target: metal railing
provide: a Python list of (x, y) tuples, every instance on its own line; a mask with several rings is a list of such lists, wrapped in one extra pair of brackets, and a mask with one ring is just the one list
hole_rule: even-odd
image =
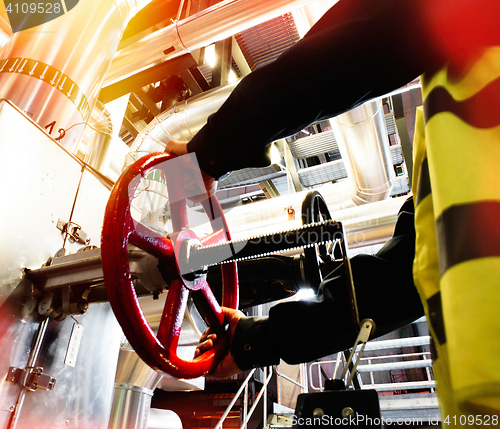
[[(248, 422), (252, 416), (258, 404), (263, 396), (267, 397), (267, 386), (273, 374), (272, 371), (268, 371), (268, 368), (263, 368), (264, 376), (264, 381), (262, 387), (254, 401), (249, 411), (248, 408), (248, 385), (254, 374), (256, 369), (251, 370), (231, 401), (227, 408), (216, 425), (214, 429), (221, 429), (226, 418), (242, 393), (244, 391), (243, 406), (243, 422), (240, 429), (246, 429)], [(267, 403), (265, 399), (263, 402), (263, 415), (267, 415)], [(264, 426), (265, 428), (265, 421)]]
[[(248, 386), (252, 378), (256, 371), (256, 369), (251, 370), (241, 385), (216, 425), (214, 429), (221, 429), (225, 420), (236, 403), (241, 394), (244, 393), (243, 398), (243, 417), (240, 429), (246, 429), (247, 425), (262, 397), (266, 398), (267, 394), (267, 387), (271, 379), (274, 372), (278, 378), (278, 404), (281, 404), (280, 395), (281, 387), (281, 380), (285, 380), (294, 384), (301, 388), (301, 393), (308, 393), (307, 377), (307, 373), (304, 369), (304, 364), (300, 364), (300, 375), (301, 383), (289, 377), (281, 372), (281, 363), (278, 370), (278, 366), (270, 367), (273, 369), (263, 368), (264, 378), (263, 386), (256, 397), (249, 411), (248, 408)], [(267, 427), (266, 419), (267, 415), (267, 402), (264, 398), (263, 405), (263, 429)]]
[[(362, 357), (360, 361), (366, 363), (363, 365), (359, 365), (357, 369), (358, 373), (370, 373), (371, 383), (360, 386), (365, 389), (375, 389), (380, 391), (387, 390), (399, 390), (429, 388), (433, 391), (435, 384), (430, 369), (432, 365), (430, 357), (430, 352), (423, 352), (419, 353), (407, 353), (396, 355), (375, 356), (369, 357)], [(378, 384), (373, 382), (373, 372), (382, 371), (398, 370), (411, 368), (425, 368), (427, 377), (427, 380), (415, 382), (399, 383), (390, 383)], [(346, 362), (342, 353), (338, 353), (335, 360), (315, 362), (309, 366), (309, 373), (310, 385), (313, 390), (319, 391), (323, 391), (324, 365), (335, 365), (333, 371), (332, 378), (335, 378), (339, 368), (342, 370)], [(367, 343), (366, 350), (385, 350), (383, 349), (428, 345), (431, 337), (425, 336), (420, 337), (415, 337), (373, 342)], [(315, 369), (317, 370), (317, 377), (319, 381), (319, 387), (314, 384), (315, 377), (312, 374)], [(420, 358), (420, 360), (415, 360), (395, 362), (394, 359), (404, 359), (407, 358)], [(390, 362), (373, 364), (372, 361), (384, 360), (390, 359)]]

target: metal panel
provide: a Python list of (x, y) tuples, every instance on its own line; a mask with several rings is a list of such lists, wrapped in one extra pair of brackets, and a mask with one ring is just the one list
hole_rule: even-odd
[(248, 168), (232, 172), (229, 176), (220, 181), (218, 185), (219, 189), (229, 188), (235, 186), (239, 186), (255, 184), (265, 180), (269, 180), (286, 176), (286, 172), (279, 164), (273, 164), (269, 166), (261, 168)]
[[(84, 170), (82, 181), (75, 205), (72, 220), (81, 226), (83, 230), (91, 240), (90, 244), (100, 246), (101, 231), (104, 212), (110, 191), (107, 184), (99, 177), (87, 170)], [(73, 244), (68, 244), (67, 247), (72, 253), (82, 246), (75, 243)]]
[(332, 131), (326, 131), (305, 137), (289, 143), (289, 146), (292, 153), (297, 159), (301, 159), (314, 156), (325, 153), (336, 151), (338, 148), (335, 136)]
[(20, 284), (16, 292), (11, 294), (11, 298), (4, 301), (0, 308), (0, 428), (6, 428), (10, 419), (20, 391), (20, 387), (6, 379), (10, 367), (25, 368), (31, 348), (32, 341), (38, 328), (38, 324), (28, 316), (24, 317), (19, 298), (22, 298), (25, 289), (30, 290), (30, 282), (26, 281)]
[(16, 429), (50, 428), (103, 429), (107, 427), (114, 385), (114, 379), (121, 335), (121, 330), (107, 302), (102, 304), (93, 304), (85, 315), (76, 317), (84, 329), (75, 367), (65, 365), (65, 358), (73, 326), (76, 322), (71, 317), (62, 322), (50, 321), (40, 358), (37, 365), (43, 367), (45, 372), (57, 379), (54, 390), (31, 392), (27, 394)]
[(0, 102), (0, 157), (1, 161), (0, 178), (2, 185), (2, 209), (0, 213), (0, 235), (3, 244), (0, 250), (0, 305), (21, 281), (24, 267), (38, 268), (63, 245), (63, 237), (56, 227), (58, 218), (68, 221), (80, 178), (81, 166), (39, 128), (25, 117), (15, 108), (7, 102)]
[(343, 159), (329, 162), (301, 169), (298, 173), (301, 182), (304, 187), (307, 187), (339, 180), (347, 177), (347, 173)]
[(392, 158), (393, 164), (394, 165), (398, 165), (403, 163), (404, 162), (401, 145), (397, 144), (398, 145), (394, 145), (390, 146), (390, 150)]

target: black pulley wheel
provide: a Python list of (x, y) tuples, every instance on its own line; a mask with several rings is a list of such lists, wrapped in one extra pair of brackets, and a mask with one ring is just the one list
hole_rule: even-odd
[[(304, 274), (311, 288), (317, 292), (324, 277), (328, 274), (336, 267), (329, 248), (336, 243), (320, 243), (304, 249)], [(301, 207), (302, 221), (303, 225), (329, 220), (333, 220), (331, 216), (325, 201), (321, 194), (317, 191), (310, 191), (304, 199)]]

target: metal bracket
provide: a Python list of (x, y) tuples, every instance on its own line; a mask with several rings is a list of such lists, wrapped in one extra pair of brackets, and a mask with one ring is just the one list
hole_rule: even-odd
[(81, 228), (81, 226), (73, 222), (66, 222), (61, 219), (58, 219), (57, 226), (58, 229), (70, 237), (70, 241), (77, 242), (81, 244), (90, 244), (90, 238), (86, 238), (89, 236)]
[(361, 357), (367, 342), (369, 340), (370, 336), (376, 329), (375, 322), (371, 319), (364, 319), (361, 323), (360, 330), (347, 362), (344, 368), (343, 372), (341, 376), (341, 380), (343, 380), (346, 374), (348, 368), (353, 359), (357, 346), (361, 344), (361, 347), (356, 360), (353, 367), (350, 372), (350, 376), (346, 384), (346, 388), (351, 384)]
[(56, 379), (48, 375), (43, 373), (43, 367), (26, 367), (23, 369), (12, 367), (9, 370), (6, 380), (20, 385), (33, 392), (37, 389), (49, 390), (53, 390), (56, 382)]

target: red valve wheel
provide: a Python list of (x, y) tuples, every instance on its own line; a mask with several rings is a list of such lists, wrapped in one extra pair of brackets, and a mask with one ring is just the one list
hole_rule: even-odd
[[(206, 281), (206, 276), (202, 276), (195, 282), (186, 281), (179, 272), (176, 256), (184, 240), (197, 238), (194, 232), (188, 229), (188, 221), (185, 201), (186, 197), (181, 175), (182, 164), (181, 159), (167, 153), (153, 153), (140, 159), (133, 164), (120, 176), (111, 193), (104, 216), (101, 245), (102, 263), (108, 298), (115, 315), (132, 347), (145, 362), (154, 369), (181, 378), (195, 378), (212, 371), (227, 352), (229, 345), (226, 335), (218, 335), (218, 340), (214, 347), (191, 361), (180, 359), (177, 354), (177, 347), (189, 293), (194, 294), (206, 320), (213, 330), (222, 332), (224, 321), (223, 313)], [(135, 245), (153, 256), (166, 260), (172, 278), (157, 335), (149, 325), (139, 304), (131, 276), (128, 257), (128, 243)], [(166, 181), (174, 233), (167, 239), (132, 219), (130, 211), (131, 203), (142, 178), (155, 169), (161, 170)], [(201, 245), (208, 245), (231, 239), (221, 207), (214, 196), (203, 201), (204, 210), (209, 217), (214, 232), (200, 241)], [(232, 308), (238, 308), (238, 284), (236, 263), (222, 265), (223, 287), (223, 305)]]

